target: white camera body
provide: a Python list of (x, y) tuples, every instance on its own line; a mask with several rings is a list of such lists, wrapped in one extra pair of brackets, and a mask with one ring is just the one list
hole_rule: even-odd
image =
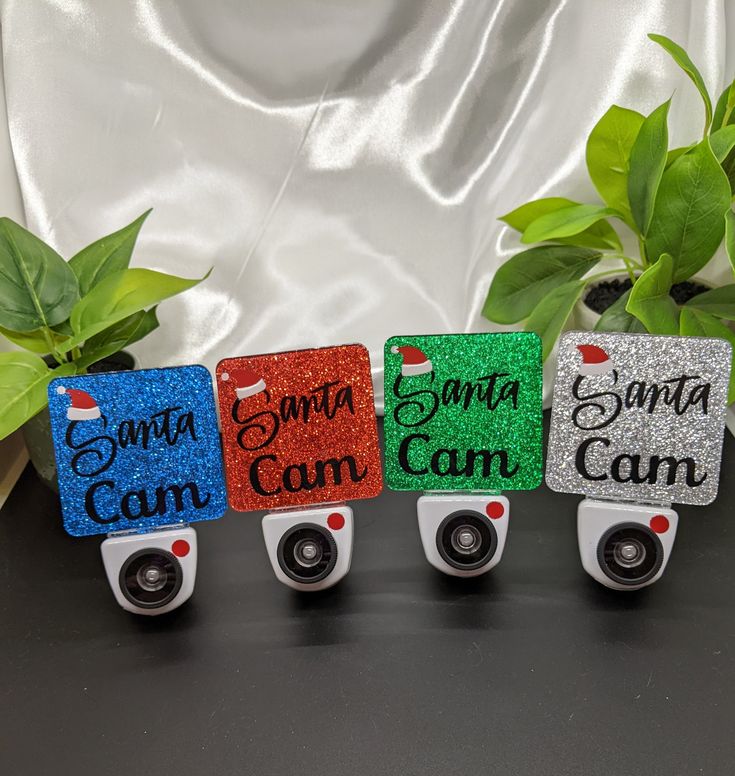
[(671, 509), (659, 506), (608, 502), (585, 498), (578, 506), (578, 539), (581, 561), (586, 572), (603, 585), (616, 590), (636, 590), (656, 582), (662, 575), (670, 557), (674, 542), (678, 523), (678, 514)]
[(418, 525), (425, 554), (430, 564), (443, 573), (461, 577), (473, 577), (487, 572), (499, 563), (504, 549), (509, 525), (509, 500), (502, 495), (482, 494), (427, 494), (420, 497), (417, 502)]
[(262, 526), (267, 551), (276, 577), (287, 586), (300, 591), (315, 591), (327, 589), (343, 578), (350, 569), (353, 545), (354, 525), (352, 508), (344, 504), (340, 504), (268, 513), (263, 517)]
[(101, 553), (108, 580), (117, 601), (125, 610), (142, 615), (160, 615), (177, 608), (191, 597), (195, 584), (197, 561), (197, 547), (196, 532), (190, 526), (186, 526), (138, 534), (112, 535), (102, 542)]

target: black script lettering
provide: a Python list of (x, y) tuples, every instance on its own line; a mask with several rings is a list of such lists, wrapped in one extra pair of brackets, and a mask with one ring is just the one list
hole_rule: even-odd
[[(572, 421), (577, 428), (584, 430), (598, 430), (606, 427), (616, 420), (622, 408), (622, 399), (615, 393), (611, 391), (598, 392), (585, 395), (579, 392), (586, 377), (581, 375), (574, 380), (572, 391), (574, 398), (585, 403), (576, 406), (572, 413)], [(610, 399), (612, 406), (608, 407), (604, 403), (593, 401), (597, 399)], [(589, 410), (587, 414), (593, 416), (586, 422), (579, 416)], [(613, 382), (617, 383), (618, 375), (617, 371), (613, 370)], [(597, 420), (593, 419), (596, 414)]]
[(276, 455), (263, 455), (254, 459), (249, 470), (249, 479), (254, 491), (260, 495), (267, 496), (277, 495), (282, 490), (279, 486), (274, 490), (266, 490), (261, 482), (260, 475), (260, 466), (265, 461), (277, 461)]
[[(683, 375), (678, 378), (674, 378), (663, 381), (663, 386), (655, 383), (648, 385), (643, 381), (634, 381), (630, 383), (626, 391), (625, 404), (628, 408), (636, 407), (645, 408), (649, 415), (653, 413), (660, 399), (668, 406), (673, 406), (676, 415), (682, 415), (691, 407), (701, 404), (702, 414), (708, 414), (708, 400), (711, 387), (709, 383), (700, 383), (694, 386), (686, 386), (687, 381), (700, 379), (699, 375)], [(684, 395), (685, 387), (688, 393)]]
[[(619, 483), (645, 484), (654, 484), (658, 482), (661, 465), (666, 465), (666, 484), (670, 486), (676, 484), (679, 468), (683, 466), (685, 471), (684, 480), (688, 487), (699, 487), (707, 478), (706, 472), (697, 478), (696, 462), (690, 456), (678, 459), (672, 456), (650, 456), (647, 466), (643, 465), (640, 454), (621, 453), (613, 458), (609, 466), (609, 475), (612, 480)], [(600, 444), (607, 449), (610, 445), (610, 440), (603, 437), (592, 437), (579, 444), (575, 457), (575, 466), (580, 475), (589, 481), (603, 481), (608, 479), (608, 472), (593, 473), (588, 469), (587, 452), (593, 444)]]
[(147, 450), (151, 439), (164, 439), (169, 446), (175, 445), (181, 435), (188, 434), (192, 440), (197, 441), (192, 412), (183, 413), (175, 419), (175, 426), (172, 422), (172, 415), (182, 409), (181, 406), (167, 408), (153, 415), (147, 420), (125, 420), (120, 423), (118, 429), (118, 439), (120, 447), (125, 448), (129, 446), (140, 446)]
[[(399, 464), (404, 471), (410, 474), (418, 476), (426, 475), (430, 471), (438, 476), (465, 477), (472, 478), (475, 474), (476, 463), (479, 459), (482, 463), (482, 477), (490, 477), (492, 473), (492, 464), (495, 459), (498, 463), (498, 470), (501, 477), (508, 479), (513, 477), (519, 470), (519, 463), (509, 467), (509, 458), (506, 450), (469, 450), (462, 452), (455, 449), (440, 448), (431, 455), (428, 466), (419, 469), (409, 463), (409, 448), (417, 440), (429, 443), (430, 437), (424, 434), (411, 434), (404, 438), (399, 447), (398, 456)], [(418, 450), (419, 454), (423, 451), (420, 446), (414, 445)]]
[(283, 422), (301, 419), (304, 424), (308, 422), (311, 413), (322, 413), (330, 420), (334, 418), (339, 409), (346, 406), (354, 416), (354, 405), (351, 385), (342, 386), (332, 395), (330, 389), (341, 384), (339, 380), (325, 383), (313, 389), (310, 396), (287, 396), (282, 398), (280, 405), (280, 412)]
[(581, 476), (588, 480), (595, 481), (602, 481), (607, 479), (607, 475), (604, 473), (598, 475), (594, 475), (589, 472), (586, 463), (586, 454), (588, 449), (592, 444), (599, 443), (608, 448), (610, 444), (610, 440), (602, 437), (591, 437), (580, 444), (575, 457), (575, 465)]
[(189, 508), (184, 497), (188, 492), (191, 508), (200, 509), (208, 504), (210, 500), (210, 493), (202, 498), (196, 484), (192, 482), (181, 485), (158, 486), (154, 492), (155, 503), (151, 505), (148, 494), (144, 489), (130, 491), (124, 494), (120, 500), (120, 512), (116, 512), (111, 516), (101, 516), (96, 498), (97, 492), (103, 489), (114, 491), (115, 483), (111, 480), (102, 480), (90, 486), (85, 496), (85, 509), (90, 518), (97, 523), (108, 524), (119, 521), (122, 515), (126, 520), (135, 521), (157, 515), (163, 516), (167, 513), (169, 504), (166, 497), (171, 494), (173, 501), (173, 506), (176, 512), (182, 512)]
[(401, 441), (398, 452), (398, 458), (399, 464), (404, 471), (412, 475), (420, 476), (428, 474), (428, 468), (416, 469), (411, 466), (408, 459), (408, 453), (410, 445), (418, 438), (426, 442), (430, 442), (430, 436), (423, 434), (409, 434)]
[(114, 490), (114, 482), (111, 480), (102, 480), (90, 486), (85, 495), (85, 510), (90, 518), (95, 522), (105, 525), (116, 522), (120, 519), (120, 515), (116, 513), (111, 517), (103, 517), (99, 514), (95, 500), (95, 496), (97, 491), (103, 488), (111, 490)]
[[(427, 388), (401, 393), (401, 387), (404, 379), (400, 373), (394, 382), (393, 391), (396, 397), (404, 400), (396, 405), (394, 409), (394, 418), (397, 424), (408, 428), (422, 425), (433, 418), (439, 406), (439, 398), (435, 392)], [(435, 374), (432, 370), (430, 383), (434, 383)]]
[(500, 403), (509, 399), (516, 410), (518, 405), (518, 394), (520, 385), (517, 380), (504, 381), (496, 394), (496, 386), (499, 379), (508, 377), (510, 373), (492, 373), (492, 374), (479, 377), (475, 383), (454, 379), (446, 380), (442, 390), (442, 404), (446, 406), (452, 404), (461, 405), (466, 411), (471, 406), (473, 399), (484, 404), (490, 411), (495, 410)]
[(685, 457), (678, 460), (672, 456), (668, 456), (660, 457), (654, 454), (650, 459), (649, 481), (656, 482), (658, 478), (659, 466), (666, 463), (667, 469), (666, 485), (671, 485), (675, 484), (679, 466), (684, 465), (686, 469), (685, 480), (686, 484), (690, 487), (697, 487), (703, 483), (707, 477), (707, 473), (704, 473), (701, 478), (697, 479), (696, 474), (696, 463), (692, 457)]
[[(244, 418), (240, 418), (240, 407), (248, 407), (247, 401), (238, 399), (234, 403), (232, 409), (232, 418), (235, 423), (243, 426), (239, 430), (237, 436), (237, 443), (241, 449), (251, 451), (257, 450), (267, 446), (275, 439), (279, 431), (280, 421), (276, 412), (269, 410), (262, 411)], [(270, 403), (270, 394), (265, 390), (266, 403)]]
[[(115, 441), (112, 437), (105, 435), (98, 435), (85, 440), (76, 439), (77, 431), (88, 427), (85, 422), (71, 421), (67, 427), (65, 437), (65, 443), (69, 448), (79, 451), (71, 458), (71, 468), (74, 473), (82, 477), (92, 477), (100, 474), (109, 468), (115, 460), (117, 448)], [(107, 428), (107, 418), (102, 416), (103, 429)], [(99, 447), (91, 447), (96, 444)]]
[(262, 478), (264, 474), (262, 467), (264, 461), (277, 462), (277, 457), (273, 455), (263, 455), (255, 459), (250, 467), (249, 476), (252, 487), (259, 495), (272, 496), (281, 493), (283, 488), (290, 493), (296, 493), (325, 487), (331, 484), (340, 485), (345, 481), (345, 473), (349, 476), (349, 482), (360, 482), (367, 476), (368, 470), (367, 465), (360, 471), (354, 457), (350, 455), (339, 458), (331, 458), (314, 462), (312, 475), (308, 462), (290, 464), (285, 467), (280, 475), (280, 484), (273, 489), (267, 489), (264, 484)]

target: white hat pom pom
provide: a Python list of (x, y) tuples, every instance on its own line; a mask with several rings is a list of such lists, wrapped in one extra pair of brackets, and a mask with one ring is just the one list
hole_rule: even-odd
[(223, 381), (228, 381), (230, 376), (228, 372), (223, 372), (221, 375), (222, 382)]
[(58, 386), (56, 390), (57, 394), (61, 395), (62, 394), (66, 393), (66, 388), (63, 386)]

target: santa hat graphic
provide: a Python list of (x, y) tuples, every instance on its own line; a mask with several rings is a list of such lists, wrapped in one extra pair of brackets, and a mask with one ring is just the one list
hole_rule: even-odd
[(89, 420), (99, 418), (101, 414), (100, 410), (95, 400), (85, 391), (77, 389), (69, 389), (64, 386), (59, 386), (57, 389), (57, 394), (66, 394), (71, 398), (71, 403), (67, 410), (67, 418), (70, 420)]
[(223, 372), (220, 377), (225, 382), (230, 380), (234, 381), (237, 398), (242, 399), (252, 396), (266, 389), (265, 382), (255, 371), (248, 367), (243, 367), (232, 371), (231, 373)]
[(402, 346), (391, 346), (391, 352), (395, 354), (401, 354), (403, 359), (402, 368), (402, 376), (412, 376), (419, 375), (431, 372), (433, 368), (432, 363), (424, 353), (420, 349), (407, 345)]
[(613, 365), (607, 353), (599, 346), (587, 344), (576, 345), (582, 356), (582, 363), (579, 369), (580, 375), (600, 375), (608, 372), (613, 369)]

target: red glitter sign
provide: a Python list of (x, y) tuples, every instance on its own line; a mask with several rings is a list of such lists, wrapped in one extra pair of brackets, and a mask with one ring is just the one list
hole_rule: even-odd
[(382, 473), (375, 416), (369, 354), (362, 344), (224, 359), (218, 365), (216, 374), (223, 438), (227, 488), (230, 505), (239, 512), (376, 497), (382, 490)]

